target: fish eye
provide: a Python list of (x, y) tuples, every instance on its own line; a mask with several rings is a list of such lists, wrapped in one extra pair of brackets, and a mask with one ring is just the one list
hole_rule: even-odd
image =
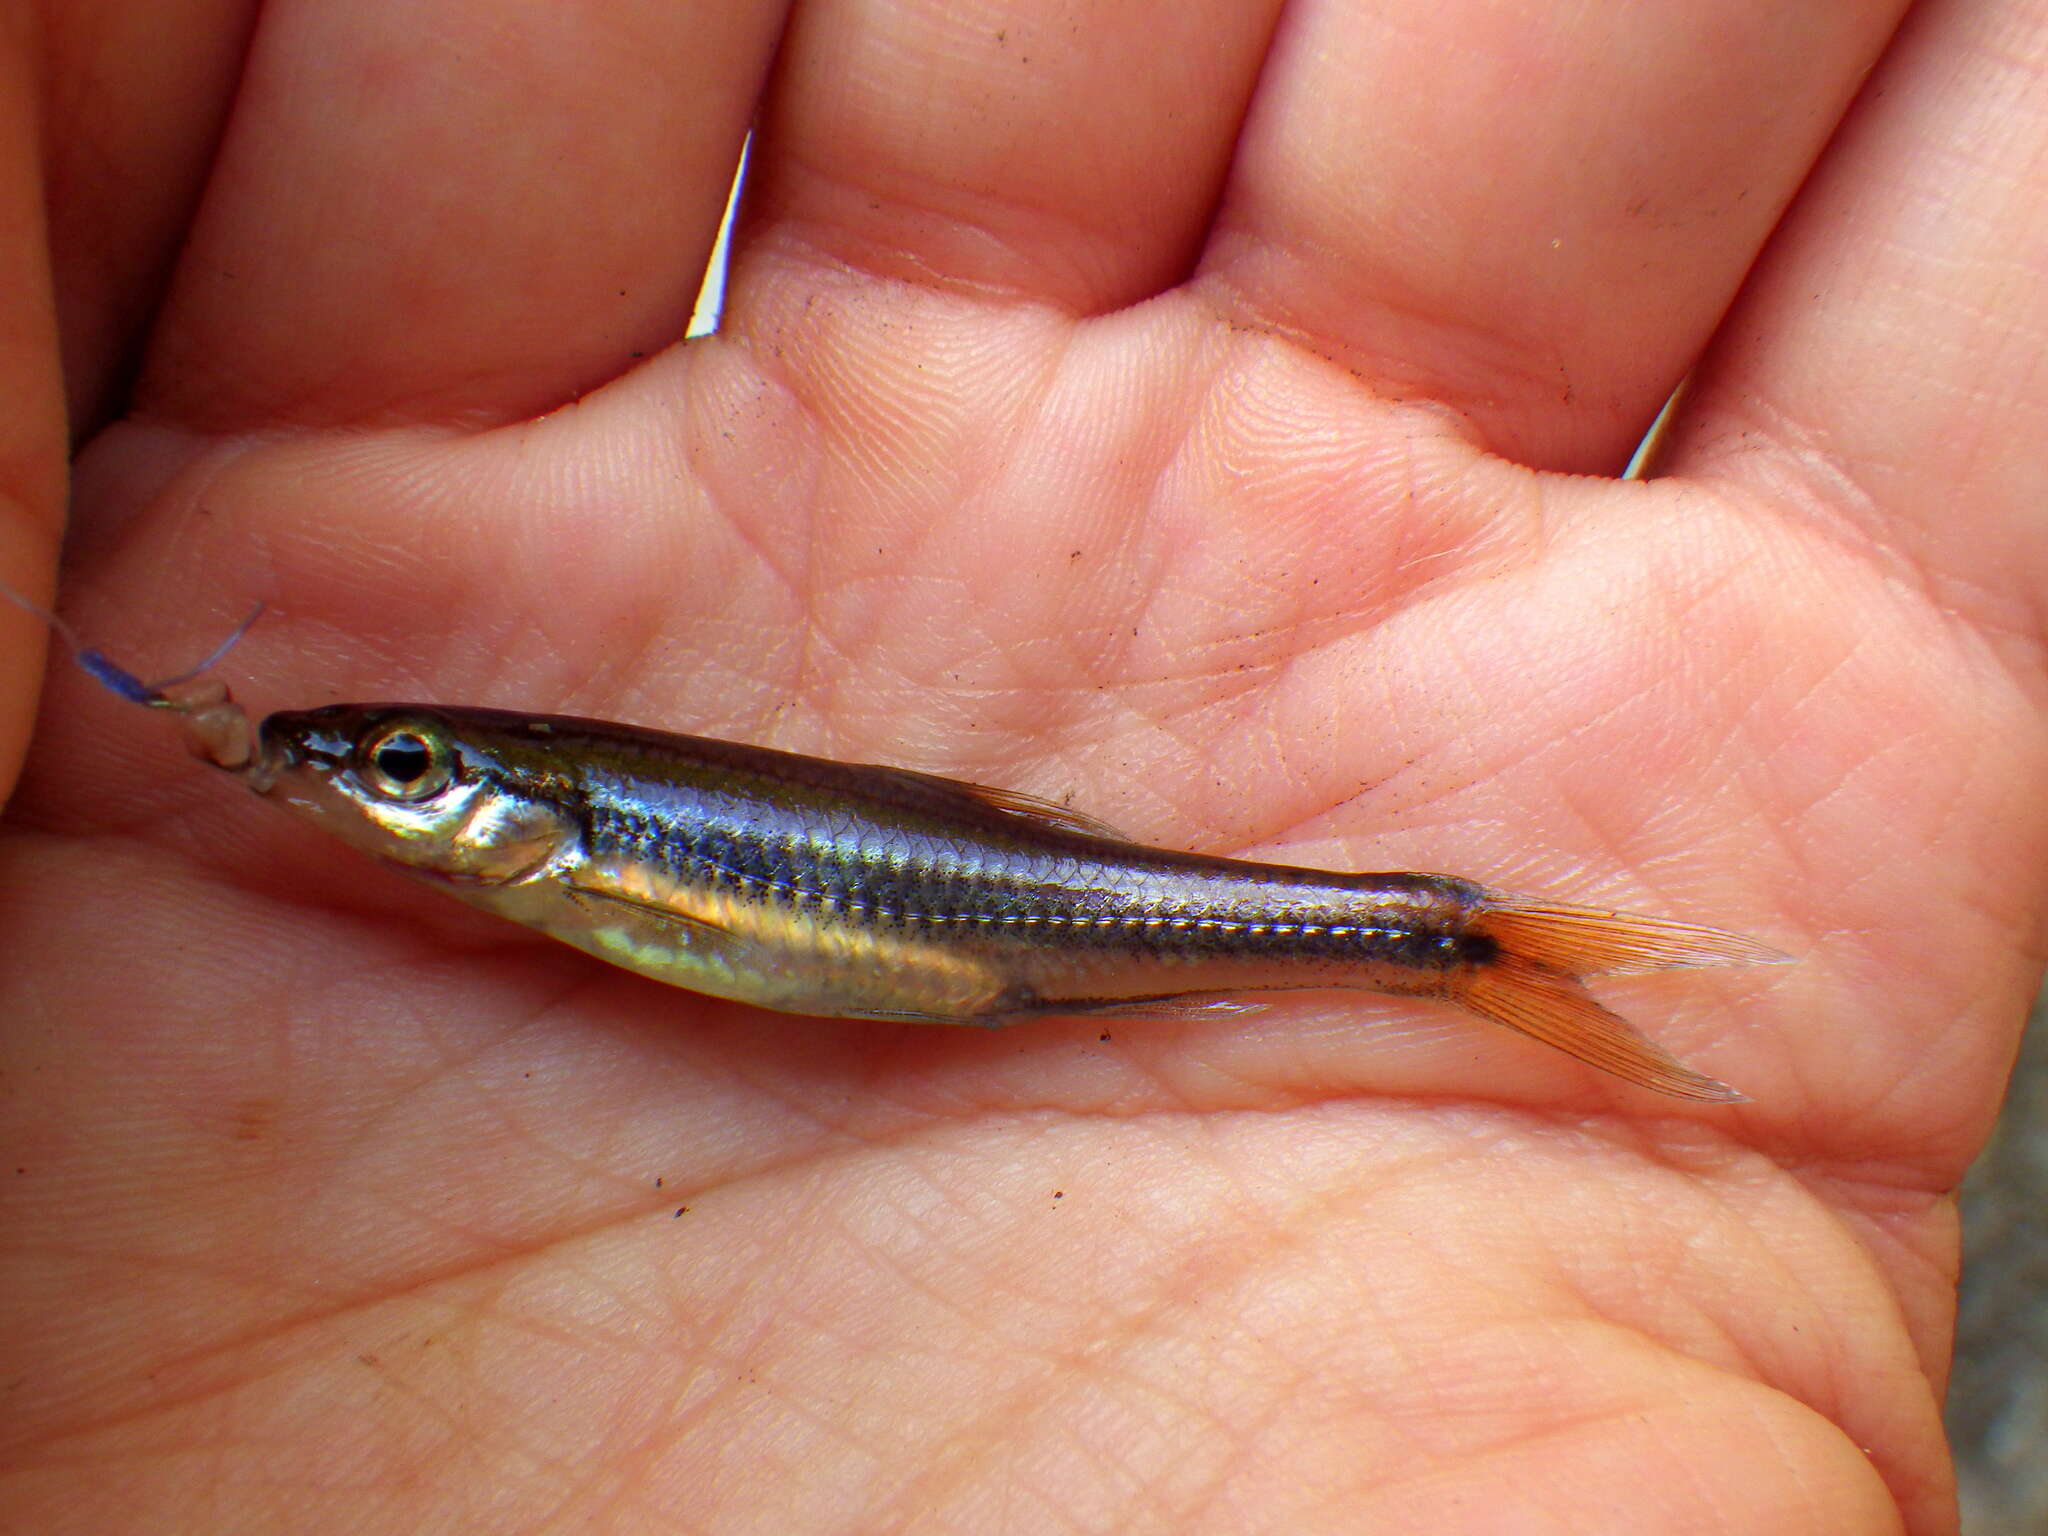
[(358, 775), (368, 788), (383, 798), (405, 801), (423, 800), (443, 790), (453, 777), (454, 756), (447, 742), (412, 725), (401, 725), (385, 729), (367, 739), (359, 750)]

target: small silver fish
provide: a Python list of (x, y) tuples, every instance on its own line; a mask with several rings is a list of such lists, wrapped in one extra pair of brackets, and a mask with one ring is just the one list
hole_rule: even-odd
[(1507, 895), (1451, 875), (1341, 873), (1144, 847), (1081, 815), (1026, 795), (893, 767), (860, 765), (595, 720), (426, 704), (353, 704), (268, 715), (257, 729), (217, 680), (145, 684), (59, 629), (88, 670), (123, 697), (175, 713), (195, 753), (343, 840), (471, 903), (652, 979), (773, 1010), (832, 1017), (997, 1026), (1048, 1016), (1209, 1015), (1246, 1011), (1245, 994), (1336, 987), (1444, 1001), (1530, 1036), (1633, 1084), (1682, 1099), (1735, 1103), (1746, 1096), (1677, 1060), (1584, 992), (1586, 975), (1786, 960), (1778, 950), (1718, 929)]
[(1544, 1041), (1623, 1079), (1676, 1097), (1729, 1103), (1744, 1096), (1676, 1060), (1581, 990), (1584, 974), (1783, 959), (1760, 944), (1719, 930), (1502, 895), (1453, 876), (1413, 873), (1344, 874), (1143, 847), (1084, 817), (1027, 796), (896, 768), (846, 763), (599, 721), (437, 705), (361, 704), (268, 715), (251, 750), (217, 702), (188, 717), (211, 757), (244, 774), (254, 788), (360, 849), (401, 866), (455, 896), (652, 979), (770, 1009), (823, 1016), (1001, 1027), (1040, 1016), (1242, 1012), (1244, 993), (1332, 987), (1440, 999)]

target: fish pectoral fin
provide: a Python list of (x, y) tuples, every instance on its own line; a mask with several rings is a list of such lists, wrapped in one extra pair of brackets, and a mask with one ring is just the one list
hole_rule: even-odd
[(570, 897), (587, 908), (606, 907), (618, 909), (672, 931), (696, 948), (738, 949), (746, 945), (746, 941), (728, 929), (706, 919), (668, 906), (596, 887), (565, 882), (564, 887)]
[(1678, 1098), (1715, 1103), (1745, 1102), (1748, 1096), (1724, 1083), (1690, 1068), (1585, 993), (1573, 979), (1530, 965), (1499, 961), (1470, 975), (1449, 997), (1472, 1012), (1556, 1048), (1585, 1063), (1641, 1087)]

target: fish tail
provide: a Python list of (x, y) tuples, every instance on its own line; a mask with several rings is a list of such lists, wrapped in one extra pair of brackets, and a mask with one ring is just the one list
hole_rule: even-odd
[(1451, 989), (1449, 998), (1476, 1014), (1559, 1049), (1585, 1063), (1644, 1088), (1678, 1098), (1713, 1103), (1743, 1102), (1749, 1097), (1725, 1083), (1690, 1068), (1586, 994), (1575, 978), (1506, 955), (1459, 975)]
[(1558, 903), (1487, 893), (1479, 899), (1466, 924), (1465, 934), (1491, 940), (1496, 951), (1451, 979), (1450, 997), (1470, 1011), (1562, 1050), (1580, 1060), (1649, 1090), (1703, 1102), (1741, 1102), (1747, 1095), (1689, 1067), (1588, 995), (1580, 983), (1582, 976), (1710, 965), (1783, 963), (1791, 957), (1747, 937), (1712, 928)]
[(1739, 934), (1704, 926), (1487, 892), (1467, 923), (1467, 932), (1493, 938), (1503, 954), (1518, 957), (1549, 970), (1575, 976), (1722, 965), (1787, 963), (1790, 955)]

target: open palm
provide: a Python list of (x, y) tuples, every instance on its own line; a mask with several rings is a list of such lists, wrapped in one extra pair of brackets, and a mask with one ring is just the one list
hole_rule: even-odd
[[(50, 8), (45, 135), (64, 388), (85, 422), (136, 380), (77, 463), (67, 611), (139, 671), (188, 663), (259, 597), (271, 611), (224, 668), (253, 709), (399, 697), (588, 714), (959, 775), (1067, 800), (1149, 842), (1339, 867), (1445, 869), (1501, 887), (1740, 928), (1796, 953), (1798, 966), (1616, 982), (1601, 994), (1752, 1104), (1666, 1102), (1446, 1010), (1309, 996), (1241, 1022), (1050, 1022), (997, 1034), (787, 1019), (659, 988), (477, 915), (323, 840), (182, 755), (171, 731), (67, 670), (51, 674), (0, 854), (0, 1119), (7, 1439), (0, 1499), (20, 1530), (1942, 1532), (1954, 1521), (1939, 1425), (1956, 1235), (1948, 1194), (1987, 1129), (2041, 949), (2044, 836), (2039, 544), (2048, 14), (2017, 2), (1933, 6), (1890, 43), (1881, 7), (1725, 5), (846, 4), (746, 6), (268, 6), (245, 62), (217, 7)], [(58, 363), (11, 299), (8, 573), (29, 587), (55, 528)], [(759, 107), (757, 153), (722, 334), (679, 344), (740, 132)], [(1609, 480), (1666, 391), (1706, 351), (1660, 480)], [(38, 682), (28, 622), (6, 619), (17, 736)], [(37, 205), (25, 136), (10, 186)]]

